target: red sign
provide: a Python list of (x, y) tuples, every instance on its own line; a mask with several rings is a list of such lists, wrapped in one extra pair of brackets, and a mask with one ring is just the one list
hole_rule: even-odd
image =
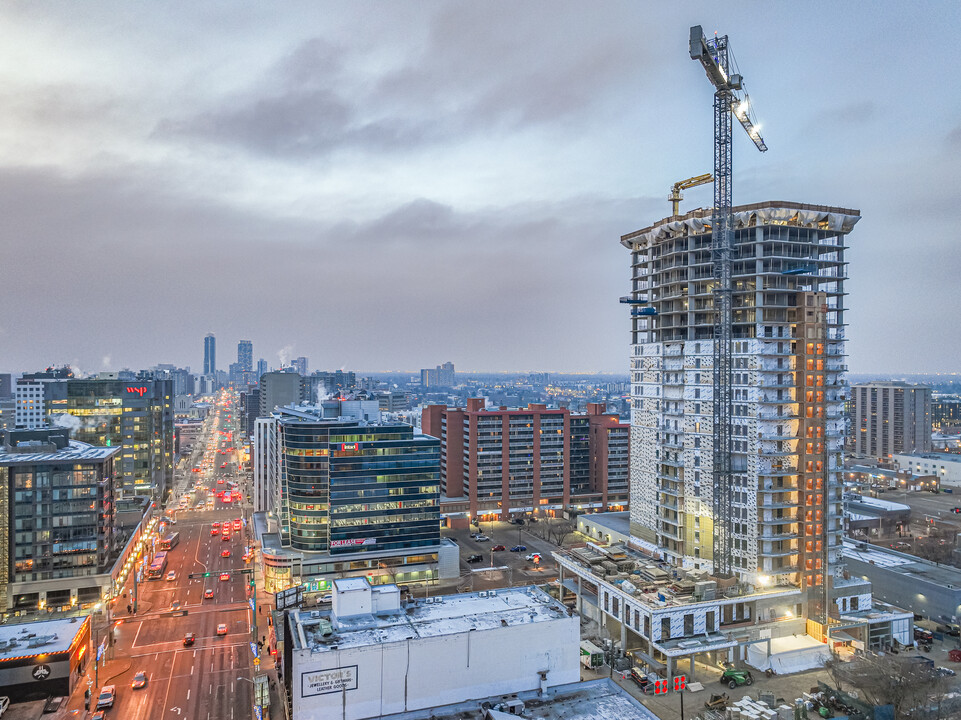
[(654, 689), (655, 695), (666, 694), (668, 691), (668, 679), (660, 679), (655, 681), (654, 685)]
[(358, 451), (361, 447), (361, 443), (355, 443), (340, 443), (340, 451)]
[(126, 392), (134, 394), (138, 394), (142, 398), (146, 392), (148, 388), (145, 386), (135, 387), (137, 386), (126, 386)]
[(674, 691), (676, 692), (683, 691), (686, 687), (686, 676), (681, 675), (673, 677), (674, 683)]

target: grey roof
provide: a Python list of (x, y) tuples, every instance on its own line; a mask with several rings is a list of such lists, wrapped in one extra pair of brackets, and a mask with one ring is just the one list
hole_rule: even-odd
[[(524, 702), (526, 707), (524, 717), (542, 720), (657, 720), (657, 716), (620, 686), (607, 678), (550, 688), (548, 697), (543, 697), (536, 691), (516, 693), (509, 699), (518, 699)], [(486, 701), (492, 707), (509, 698), (493, 696), (488, 698), (388, 716), (392, 720), (484, 720), (487, 712), (481, 708), (481, 703)]]
[(0, 661), (16, 658), (63, 652), (67, 651), (74, 639), (83, 627), (86, 618), (66, 618), (62, 619), (0, 626)]
[(100, 447), (77, 441), (71, 440), (68, 446), (53, 452), (9, 452), (0, 447), (0, 465), (6, 466), (34, 464), (49, 464), (79, 462), (100, 461), (106, 460), (119, 452), (121, 446), (111, 447)]
[(628, 510), (621, 512), (593, 513), (581, 516), (581, 518), (585, 522), (628, 536), (630, 535), (630, 514)]
[[(926, 582), (949, 588), (961, 588), (961, 569), (947, 565), (934, 563), (909, 554), (874, 545), (867, 545), (863, 548), (849, 541), (843, 541), (843, 555), (846, 560), (854, 560), (911, 578), (919, 582)], [(852, 572), (857, 574), (853, 567)]]

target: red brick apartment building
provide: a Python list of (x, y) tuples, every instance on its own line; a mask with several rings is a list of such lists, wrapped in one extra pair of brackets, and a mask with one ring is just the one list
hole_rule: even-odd
[(616, 416), (606, 414), (604, 403), (589, 403), (586, 414), (572, 414), (566, 409), (549, 409), (543, 404), (530, 404), (524, 409), (485, 409), (483, 399), (471, 398), (464, 409), (429, 404), (422, 412), (422, 431), (441, 440), (441, 493), (452, 501), (443, 504), (444, 513), (468, 512), (472, 518), (499, 516), (502, 520), (521, 513), (536, 512), (552, 515), (571, 508), (597, 511), (626, 509), (629, 495), (629, 424), (621, 424)]

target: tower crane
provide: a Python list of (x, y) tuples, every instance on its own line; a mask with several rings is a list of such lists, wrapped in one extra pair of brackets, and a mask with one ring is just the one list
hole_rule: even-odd
[(727, 35), (706, 39), (700, 25), (690, 28), (690, 57), (700, 62), (714, 88), (714, 205), (712, 218), (713, 328), (713, 434), (712, 456), (713, 464), (713, 559), (715, 576), (732, 577), (734, 568), (732, 527), (733, 473), (744, 468), (734, 466), (732, 421), (733, 417), (732, 337), (733, 333), (732, 294), (732, 252), (734, 236), (732, 202), (732, 114), (738, 120), (760, 152), (765, 152), (767, 148), (759, 132), (759, 126), (752, 120), (750, 101), (743, 89), (743, 77), (731, 69)]
[(683, 197), (680, 191), (684, 189), (688, 189), (702, 185), (713, 181), (713, 175), (706, 173), (701, 175), (689, 178), (675, 183), (672, 187), (671, 194), (668, 199), (672, 204), (672, 217), (679, 216), (679, 204)]

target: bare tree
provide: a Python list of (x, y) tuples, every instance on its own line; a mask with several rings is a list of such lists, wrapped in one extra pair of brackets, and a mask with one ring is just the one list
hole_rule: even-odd
[(918, 658), (900, 655), (867, 655), (848, 663), (837, 664), (830, 660), (828, 669), (839, 688), (842, 680), (857, 690), (864, 701), (874, 705), (892, 705), (896, 720), (903, 718), (945, 720), (956, 715), (942, 714), (947, 684), (931, 665)]
[(548, 529), (550, 536), (550, 541), (559, 546), (562, 546), (567, 537), (576, 531), (576, 526), (572, 521), (565, 519), (557, 519), (552, 522)]

